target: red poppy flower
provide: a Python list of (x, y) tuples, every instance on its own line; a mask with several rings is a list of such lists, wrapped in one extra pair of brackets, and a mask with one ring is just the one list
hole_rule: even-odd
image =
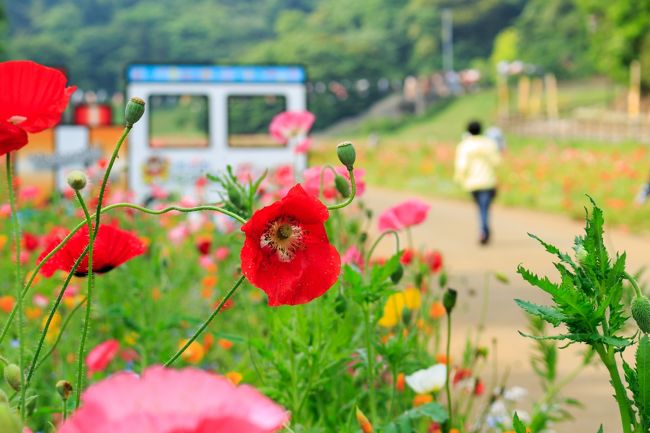
[[(144, 253), (145, 249), (144, 243), (134, 234), (110, 225), (100, 225), (95, 242), (93, 257), (93, 272), (98, 274), (105, 273), (119, 266), (129, 260)], [(50, 258), (43, 266), (40, 272), (48, 278), (57, 270), (62, 270), (69, 272), (72, 268), (76, 260), (81, 254), (89, 242), (88, 227), (84, 226), (69, 240), (67, 244)], [(50, 242), (39, 258), (39, 262), (63, 239), (52, 236)], [(86, 276), (88, 272), (88, 265), (87, 258), (83, 259), (75, 272), (75, 276)]]
[(431, 272), (436, 273), (442, 269), (443, 263), (443, 259), (441, 253), (438, 251), (432, 251), (425, 254), (424, 259), (425, 264), (428, 266)]
[(58, 123), (72, 93), (76, 90), (75, 86), (65, 88), (66, 80), (64, 74), (55, 69), (43, 66), (31, 61), (9, 61), (0, 63), (0, 123), (0, 156), (19, 149), (27, 144), (27, 132), (36, 133), (52, 127)]
[(302, 186), (296, 184), (284, 198), (254, 213), (250, 220), (242, 226), (242, 231), (247, 235), (241, 253), (242, 272), (251, 283), (266, 292), (271, 306), (300, 304), (309, 302), (325, 293), (337, 280), (340, 270), (340, 257), (338, 252), (329, 242), (324, 225), (329, 216), (327, 209), (320, 201), (306, 193)]

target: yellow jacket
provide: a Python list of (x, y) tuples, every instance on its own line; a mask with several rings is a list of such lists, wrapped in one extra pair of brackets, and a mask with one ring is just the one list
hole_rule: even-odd
[(458, 182), (467, 190), (471, 191), (495, 188), (497, 184), (496, 167), (501, 163), (501, 155), (499, 151), (497, 143), (492, 139), (482, 136), (477, 136), (467, 135), (456, 148), (455, 171), (454, 179)]

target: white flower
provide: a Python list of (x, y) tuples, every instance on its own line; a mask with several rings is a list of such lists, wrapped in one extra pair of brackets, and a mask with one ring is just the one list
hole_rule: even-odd
[(410, 388), (418, 394), (425, 394), (438, 391), (445, 385), (447, 372), (445, 364), (437, 364), (427, 369), (419, 370), (410, 375), (406, 376), (405, 379)]
[(515, 402), (520, 400), (528, 394), (527, 390), (521, 387), (513, 387), (509, 389), (507, 389), (504, 393), (503, 398), (511, 402)]

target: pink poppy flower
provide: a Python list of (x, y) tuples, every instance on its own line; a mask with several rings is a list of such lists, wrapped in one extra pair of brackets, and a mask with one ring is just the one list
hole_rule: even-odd
[(19, 194), (18, 200), (28, 202), (36, 200), (40, 194), (40, 188), (36, 186), (24, 186), (19, 190)]
[(285, 410), (250, 386), (235, 386), (226, 378), (196, 369), (171, 370), (160, 367), (150, 367), (139, 377), (131, 373), (119, 373), (90, 387), (82, 396), (83, 405), (60, 428), (59, 433), (207, 433), (273, 433), (281, 430), (290, 417)]
[(378, 223), (380, 231), (393, 230), (398, 230), (420, 224), (426, 219), (430, 206), (426, 203), (417, 199), (410, 199), (390, 208), (381, 214)]
[(341, 262), (345, 264), (349, 264), (357, 266), (359, 269), (363, 269), (363, 258), (358, 248), (354, 244), (345, 252), (341, 258)]
[(218, 247), (215, 251), (214, 255), (217, 261), (223, 261), (229, 254), (229, 249), (226, 247)]
[(108, 340), (98, 345), (90, 351), (86, 358), (86, 364), (88, 371), (88, 375), (90, 376), (95, 372), (100, 372), (106, 369), (107, 365), (115, 358), (121, 346), (117, 340)]
[(168, 239), (172, 244), (177, 245), (181, 244), (186, 238), (190, 234), (188, 229), (185, 224), (180, 224), (175, 227), (169, 230), (167, 236), (168, 234)]
[(277, 167), (272, 177), (272, 181), (276, 184), (281, 187), (292, 187), (295, 183), (294, 168), (290, 165), (282, 165)]
[(7, 217), (11, 215), (11, 209), (10, 204), (6, 203), (2, 203), (4, 204), (0, 205), (0, 216), (5, 217)]
[(311, 128), (315, 120), (315, 116), (309, 111), (294, 112), (290, 111), (286, 111), (276, 115), (272, 120), (269, 127), (269, 131), (272, 137), (278, 142), (285, 145), (290, 139), (297, 137), (306, 135)]
[(214, 263), (211, 257), (207, 255), (201, 255), (199, 259), (199, 263), (201, 267), (205, 269), (209, 269), (214, 266)]
[(310, 138), (306, 138), (299, 142), (294, 149), (294, 153), (299, 154), (303, 154), (308, 152), (308, 151), (311, 147), (312, 143), (312, 139)]
[(158, 185), (153, 185), (151, 186), (151, 190), (150, 192), (152, 197), (157, 200), (165, 200), (169, 197), (169, 192), (164, 188)]

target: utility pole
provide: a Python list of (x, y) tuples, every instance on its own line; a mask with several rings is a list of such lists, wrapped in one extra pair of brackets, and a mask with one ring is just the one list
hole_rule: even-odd
[(443, 71), (453, 71), (453, 13), (451, 9), (447, 8), (442, 10), (442, 39), (443, 61)]

